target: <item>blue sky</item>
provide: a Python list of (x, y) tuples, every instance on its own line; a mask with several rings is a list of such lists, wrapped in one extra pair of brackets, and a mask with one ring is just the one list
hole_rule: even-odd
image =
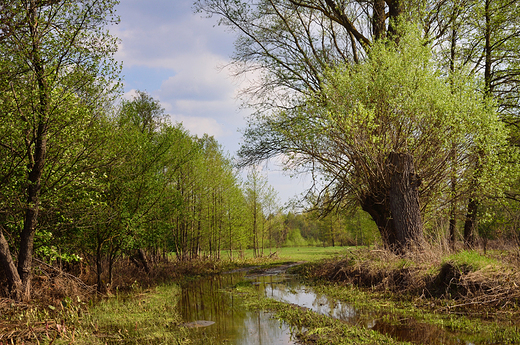
[[(238, 130), (245, 127), (249, 110), (240, 108), (241, 102), (236, 98), (237, 93), (244, 84), (244, 78), (233, 78), (227, 65), (233, 52), (235, 35), (225, 28), (217, 25), (217, 19), (194, 13), (191, 0), (122, 0), (116, 9), (122, 21), (117, 25), (111, 28), (111, 32), (121, 40), (116, 59), (123, 62), (123, 72), (125, 96), (130, 98), (135, 89), (146, 91), (159, 101), (173, 121), (181, 122), (192, 133), (200, 136), (206, 133), (215, 137), (232, 156), (240, 146), (241, 135)], [(268, 182), (278, 191), (282, 204), (304, 190), (304, 186), (311, 182), (300, 178), (291, 179), (283, 175), (275, 164), (269, 163)]]

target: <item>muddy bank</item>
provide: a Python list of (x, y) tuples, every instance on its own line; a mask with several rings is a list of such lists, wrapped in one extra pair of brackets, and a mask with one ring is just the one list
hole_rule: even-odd
[(520, 301), (520, 274), (515, 263), (510, 261), (511, 254), (503, 254), (501, 259), (497, 259), (495, 255), (486, 255), (473, 251), (456, 253), (442, 257), (432, 258), (433, 254), (429, 252), (427, 257), (398, 257), (383, 251), (362, 250), (357, 252), (352, 252), (342, 258), (328, 260), (317, 263), (305, 264), (295, 268), (294, 272), (309, 280), (329, 282), (365, 288), (375, 291), (393, 293), (396, 298), (420, 300), (437, 308), (441, 306), (444, 312), (487, 313), (514, 313), (518, 318)]

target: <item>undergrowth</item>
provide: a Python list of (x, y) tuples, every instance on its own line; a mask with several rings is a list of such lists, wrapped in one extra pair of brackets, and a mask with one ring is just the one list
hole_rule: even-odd
[[(395, 298), (433, 306), (438, 312), (473, 315), (484, 315), (509, 319), (512, 315), (519, 320), (520, 286), (520, 272), (510, 260), (498, 259), (494, 252), (488, 251), (487, 255), (473, 250), (465, 250), (454, 253), (445, 252), (443, 255), (432, 249), (400, 256), (381, 250), (366, 250), (351, 251), (339, 258), (301, 265), (294, 270), (307, 280), (318, 282), (334, 282), (342, 284), (350, 284), (359, 288), (369, 289), (371, 293), (380, 292), (390, 293)], [(503, 251), (500, 255), (504, 257)]]

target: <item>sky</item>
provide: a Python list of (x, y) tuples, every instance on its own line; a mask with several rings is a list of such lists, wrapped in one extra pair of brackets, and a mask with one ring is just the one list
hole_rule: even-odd
[[(240, 147), (241, 135), (239, 130), (245, 128), (250, 111), (241, 107), (241, 102), (237, 98), (238, 91), (248, 82), (245, 78), (233, 78), (228, 67), (234, 48), (235, 35), (226, 28), (217, 25), (217, 18), (207, 18), (205, 14), (194, 13), (192, 0), (122, 0), (116, 9), (121, 21), (110, 29), (111, 33), (120, 39), (119, 50), (116, 54), (116, 59), (123, 62), (123, 77), (125, 96), (130, 100), (135, 90), (145, 91), (159, 101), (173, 122), (181, 122), (191, 134), (201, 136), (206, 133), (214, 137), (232, 157)], [(281, 205), (302, 192), (310, 183), (309, 178), (303, 177), (292, 178), (281, 172), (281, 167), (271, 162), (265, 172), (269, 184), (277, 190)]]

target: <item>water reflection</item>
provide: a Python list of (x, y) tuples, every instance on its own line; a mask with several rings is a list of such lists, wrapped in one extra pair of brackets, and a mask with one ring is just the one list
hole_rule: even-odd
[(179, 308), (184, 321), (189, 322), (200, 320), (215, 321), (214, 325), (201, 329), (194, 329), (193, 332), (200, 340), (204, 339), (205, 343), (209, 342), (219, 344), (223, 343), (241, 345), (266, 345), (270, 344), (281, 345), (291, 345), (296, 343), (292, 340), (288, 326), (273, 318), (270, 313), (248, 311), (239, 304), (231, 294), (222, 293), (222, 289), (234, 285), (243, 279), (245, 273), (234, 273), (185, 283), (182, 287), (182, 295), (179, 304)]
[(259, 277), (255, 279), (264, 285), (264, 292), (266, 296), (273, 298), (277, 300), (307, 308), (319, 314), (325, 315), (355, 324), (360, 320), (354, 308), (348, 304), (338, 302), (323, 295), (317, 294), (311, 289), (300, 284), (291, 276), (280, 276), (278, 277)]
[[(464, 344), (469, 345), (480, 344), (467, 340), (468, 336), (455, 333), (438, 326), (419, 322), (412, 318), (400, 319), (391, 323), (381, 321), (383, 315), (371, 311), (357, 310), (348, 304), (339, 302), (324, 295), (316, 293), (310, 288), (303, 285), (289, 275), (281, 275), (273, 277), (253, 277), (254, 284), (258, 286), (259, 290), (267, 296), (285, 302), (307, 308), (317, 313), (335, 318), (357, 326), (363, 326), (387, 335), (401, 341), (406, 341), (418, 344), (434, 344), (457, 345)], [(489, 344), (489, 342), (482, 342), (482, 344)]]
[[(243, 280), (247, 280), (257, 287), (259, 293), (277, 300), (307, 308), (317, 313), (330, 316), (344, 321), (354, 325), (369, 328), (401, 341), (406, 341), (418, 344), (444, 344), (448, 345), (473, 344), (489, 344), (489, 342), (469, 342), (469, 336), (455, 333), (441, 327), (419, 322), (413, 319), (399, 319), (397, 314), (391, 323), (381, 321), (384, 315), (368, 310), (357, 310), (350, 305), (342, 303), (315, 292), (310, 288), (299, 283), (294, 276), (284, 274), (270, 275), (245, 276), (244, 272), (239, 272), (186, 283), (182, 288), (182, 297), (180, 303), (181, 314), (185, 323), (200, 320), (215, 321), (213, 325), (197, 330), (200, 339), (205, 338), (204, 345), (214, 344), (259, 345), (284, 345), (297, 344), (293, 340), (288, 326), (273, 318), (270, 313), (260, 312), (252, 312), (245, 310), (231, 294), (222, 293), (222, 289), (235, 285)], [(212, 340), (208, 344), (207, 339)]]

